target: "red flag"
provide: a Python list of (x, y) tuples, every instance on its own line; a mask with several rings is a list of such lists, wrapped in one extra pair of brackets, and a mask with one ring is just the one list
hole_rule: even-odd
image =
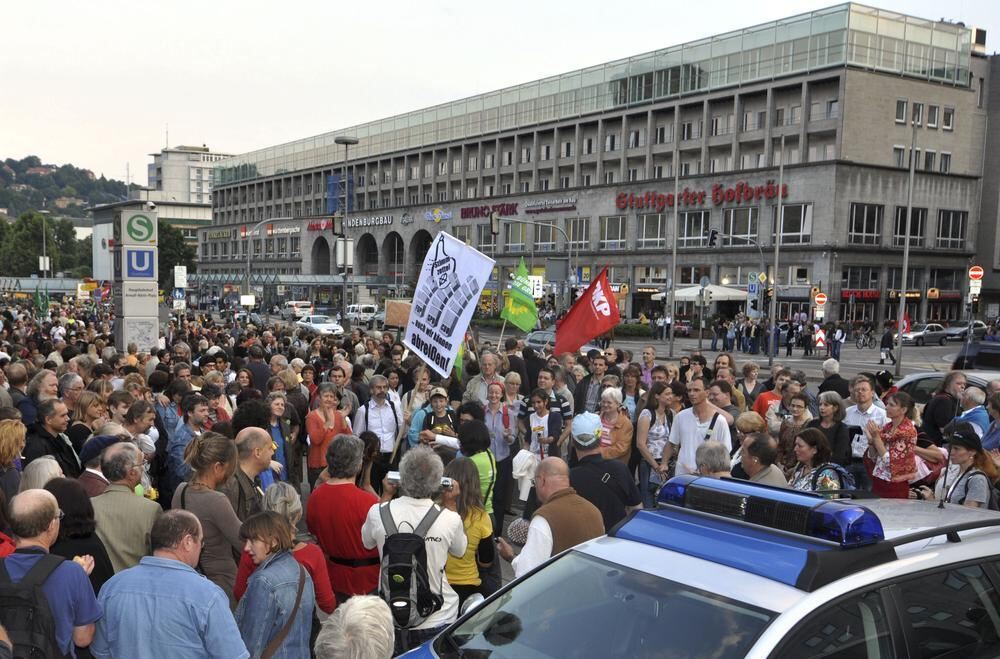
[(909, 312), (904, 312), (902, 332), (906, 333), (910, 331), (911, 324), (910, 319)]
[(589, 340), (610, 330), (620, 322), (620, 316), (616, 299), (607, 278), (607, 268), (604, 268), (599, 275), (570, 309), (560, 324), (556, 336), (556, 342), (554, 354), (558, 355), (563, 353), (576, 351)]

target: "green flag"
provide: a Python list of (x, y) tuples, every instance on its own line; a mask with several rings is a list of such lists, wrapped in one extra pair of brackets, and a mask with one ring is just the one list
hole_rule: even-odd
[(532, 287), (528, 278), (529, 274), (523, 258), (522, 257), (513, 277), (512, 284), (503, 309), (500, 316), (523, 331), (529, 332), (535, 328), (538, 318), (537, 310), (532, 292)]
[(35, 298), (35, 302), (36, 308), (39, 313), (42, 313), (43, 309), (43, 301), (41, 293), (39, 288), (36, 284)]

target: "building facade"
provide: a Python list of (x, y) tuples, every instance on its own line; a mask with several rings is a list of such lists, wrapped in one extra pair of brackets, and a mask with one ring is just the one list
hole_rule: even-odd
[[(899, 294), (907, 295), (910, 318), (956, 320), (963, 318), (968, 267), (975, 259), (980, 224), (990, 60), (980, 54), (986, 35), (962, 25), (920, 19), (855, 4), (846, 4), (230, 158), (216, 168), (212, 225), (199, 233), (199, 281), (215, 292), (248, 276), (272, 296), (308, 296), (338, 306), (344, 277), (336, 268), (336, 221), (342, 195), (349, 199), (342, 233), (353, 242), (353, 269), (346, 275), (350, 299), (407, 294), (436, 231), (446, 230), (493, 256), (498, 264), (483, 302), (488, 306), (522, 256), (536, 275), (570, 270), (582, 286), (605, 265), (630, 317), (663, 310), (651, 297), (667, 285), (697, 285), (703, 277), (734, 288), (747, 288), (749, 275), (765, 270), (778, 285), (780, 317), (810, 309), (815, 288), (827, 293), (826, 318), (877, 321), (895, 318)], [(915, 158), (910, 268), (904, 285), (902, 267), (911, 144)], [(778, 200), (782, 206), (779, 268), (772, 268)], [(505, 222), (495, 237), (488, 222), (491, 211), (522, 222)], [(346, 155), (334, 139), (348, 135), (359, 139)], [(735, 315), (743, 303), (717, 303), (719, 313)], [(719, 232), (717, 245), (709, 245), (711, 231)], [(693, 310), (679, 304), (681, 317)]]
[(154, 161), (147, 166), (148, 189), (161, 193), (161, 200), (185, 203), (210, 204), (215, 165), (221, 161), (231, 157), (231, 154), (212, 152), (207, 146), (179, 146), (171, 148), (165, 148), (158, 153), (150, 154)]

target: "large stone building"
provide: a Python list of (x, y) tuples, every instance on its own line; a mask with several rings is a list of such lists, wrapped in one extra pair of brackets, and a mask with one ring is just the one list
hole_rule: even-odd
[[(651, 297), (671, 279), (680, 287), (708, 279), (741, 288), (764, 261), (772, 277), (774, 225), (780, 195), (784, 215), (777, 281), (781, 316), (810, 309), (813, 288), (828, 294), (827, 319), (894, 319), (900, 291), (905, 291), (913, 318), (955, 320), (963, 317), (968, 265), (974, 261), (980, 224), (990, 60), (983, 56), (985, 33), (959, 24), (925, 20), (856, 4), (845, 4), (237, 156), (222, 162), (216, 171), (212, 225), (199, 233), (199, 281), (213, 291), (243, 282), (251, 249), (251, 280), (269, 295), (306, 296), (338, 306), (342, 281), (335, 264), (334, 218), (347, 180), (348, 216), (343, 232), (354, 242), (354, 267), (347, 280), (354, 299), (408, 292), (434, 234), (445, 229), (497, 259), (490, 298), (523, 256), (538, 275), (549, 265), (568, 262), (584, 284), (605, 265), (624, 298), (627, 316), (663, 309)], [(911, 139), (917, 144), (909, 277), (901, 281)], [(506, 222), (495, 238), (488, 225), (491, 210), (530, 224)], [(730, 316), (744, 307), (741, 302), (718, 303), (717, 310)], [(344, 148), (334, 142), (341, 135), (358, 138), (345, 157)], [(680, 202), (675, 233), (674, 185)], [(671, 248), (676, 236), (678, 258), (671, 264)], [(717, 246), (709, 246), (711, 231), (719, 232)], [(997, 222), (995, 202), (987, 224)]]

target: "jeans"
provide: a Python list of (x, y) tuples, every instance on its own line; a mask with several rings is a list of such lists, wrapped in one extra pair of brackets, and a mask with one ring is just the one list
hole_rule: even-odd
[(871, 491), (872, 485), (870, 478), (864, 464), (863, 460), (859, 459), (852, 459), (852, 462), (846, 467), (854, 479), (856, 489), (866, 491)]
[(652, 508), (656, 506), (655, 496), (656, 485), (650, 485), (650, 477), (652, 470), (648, 463), (643, 459), (639, 464), (638, 468), (639, 478), (639, 488), (642, 498), (643, 508)]

